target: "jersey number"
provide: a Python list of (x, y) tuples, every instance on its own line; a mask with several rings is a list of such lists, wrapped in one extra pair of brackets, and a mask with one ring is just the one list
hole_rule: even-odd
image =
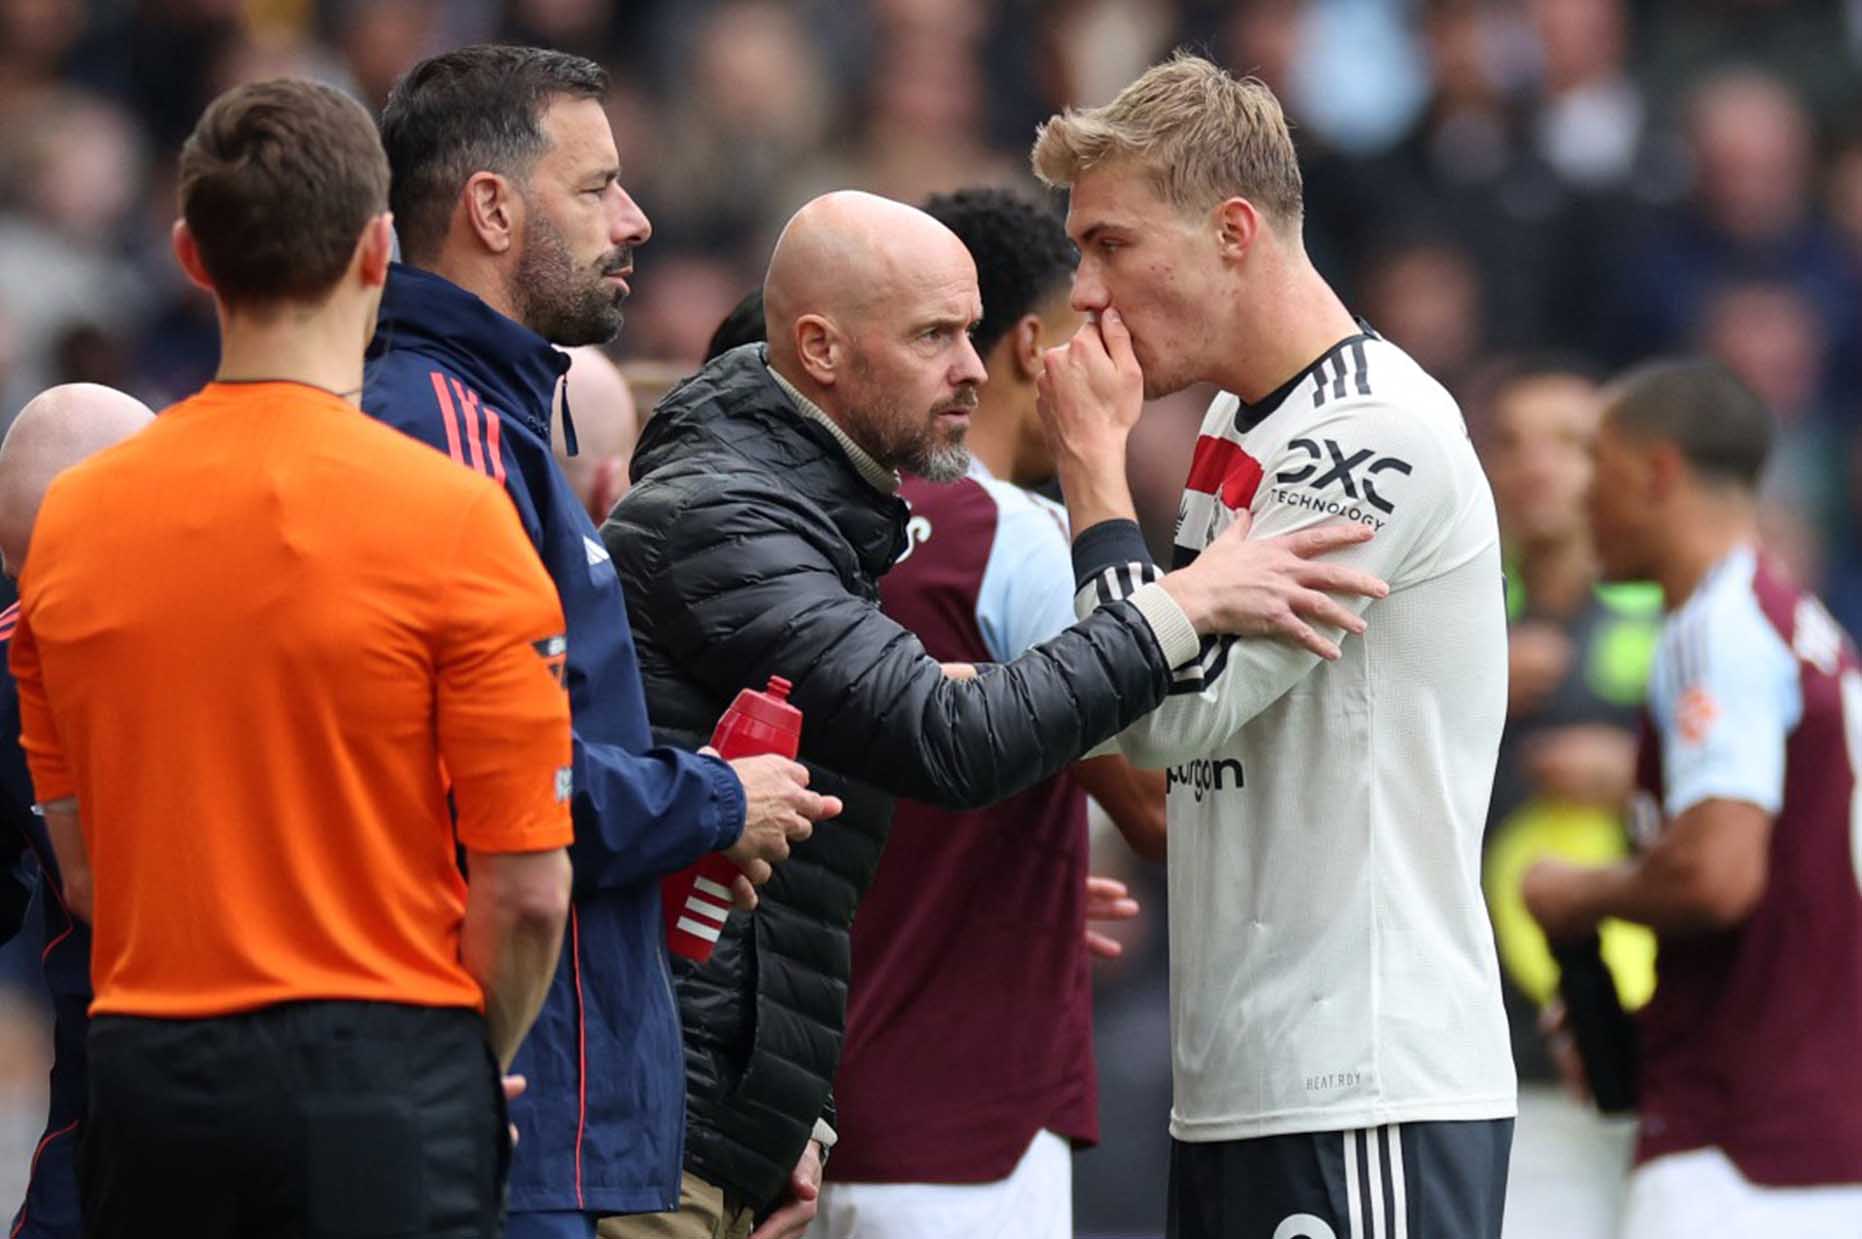
[(1285, 1217), (1274, 1230), (1272, 1239), (1337, 1239), (1335, 1229), (1320, 1217), (1307, 1213), (1299, 1213)]

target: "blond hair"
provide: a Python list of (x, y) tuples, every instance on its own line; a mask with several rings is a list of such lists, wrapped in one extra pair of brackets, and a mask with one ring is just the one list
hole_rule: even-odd
[(1302, 178), (1282, 106), (1268, 86), (1253, 77), (1237, 79), (1206, 59), (1180, 51), (1124, 88), (1110, 104), (1098, 108), (1065, 110), (1039, 127), (1031, 156), (1035, 174), (1050, 187), (1069, 187), (1084, 172), (1105, 163), (1127, 161), (1144, 171), (1161, 197), (1182, 209), (1201, 212), (1233, 196), (1246, 198), (1277, 224), (1295, 225), (1302, 216)]

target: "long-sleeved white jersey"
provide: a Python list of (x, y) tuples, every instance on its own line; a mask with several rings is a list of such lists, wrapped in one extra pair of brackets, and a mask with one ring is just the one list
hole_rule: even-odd
[[(1136, 765), (1168, 768), (1169, 875), (1175, 1137), (1187, 1141), (1216, 1141), (1417, 1121), (1497, 1119), (1515, 1113), (1516, 1089), (1495, 953), (1479, 883), (1481, 838), (1504, 716), (1507, 668), (1502, 569), (1492, 494), (1452, 397), (1405, 354), (1368, 330), (1340, 344), (1255, 407), (1221, 394), (1203, 423), (1175, 533), (1175, 567), (1190, 561), (1246, 507), (1259, 538), (1346, 519), (1372, 525), (1376, 538), (1337, 557), (1388, 580), (1392, 593), (1366, 609), (1367, 635), (1345, 641), (1335, 664), (1274, 640), (1206, 639), (1162, 706), (1118, 738)], [(1075, 545), (1079, 613), (1135, 592), (1154, 610), (1161, 590), (1133, 523), (1109, 522), (1085, 532)]]

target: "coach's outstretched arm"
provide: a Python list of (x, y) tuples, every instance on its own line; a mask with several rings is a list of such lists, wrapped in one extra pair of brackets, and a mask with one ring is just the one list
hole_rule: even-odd
[[(848, 591), (827, 548), (797, 530), (808, 526), (783, 514), (805, 500), (750, 478), (727, 491), (696, 475), (639, 487), (603, 530), (610, 545), (665, 546), (650, 530), (679, 528), (678, 555), (624, 566), (630, 596), (674, 658), (722, 698), (774, 674), (789, 678), (805, 720), (804, 750), (810, 758), (896, 794), (956, 809), (989, 804), (1049, 776), (1158, 705), (1168, 692), (1173, 668), (1197, 655), (1202, 635), (1219, 632), (1283, 633), (1298, 641), (1313, 623), (1357, 627), (1359, 620), (1319, 590), (1382, 592), (1381, 582), (1341, 565), (1307, 558), (1364, 539), (1366, 532), (1346, 526), (1268, 542), (1222, 539), (1195, 565), (1090, 616), (1057, 637), (973, 680), (951, 679), (916, 638), (866, 599)], [(774, 567), (748, 577), (737, 570), (754, 542), (754, 562)]]
[[(1311, 438), (1293, 441), (1278, 457), (1261, 462), (1263, 481), (1249, 505), (1231, 513), (1218, 498), (1207, 518), (1224, 530), (1201, 558), (1231, 539), (1311, 535), (1355, 528), (1363, 540), (1341, 548), (1328, 561), (1402, 585), (1418, 552), (1460, 517), (1474, 496), (1457, 495), (1433, 430), (1376, 399), (1348, 395), (1312, 429)], [(1078, 614), (1087, 615), (1160, 578), (1135, 522), (1126, 476), (1126, 440), (1142, 405), (1143, 378), (1117, 310), (1108, 310), (1103, 323), (1087, 323), (1070, 344), (1050, 351), (1041, 383), (1042, 403), (1073, 525)], [(1356, 622), (1348, 628), (1333, 617), (1301, 644), (1236, 640), (1232, 635), (1206, 637), (1196, 658), (1177, 668), (1166, 703), (1119, 736), (1120, 747), (1138, 766), (1163, 767), (1201, 756), (1227, 743), (1236, 730), (1277, 701), (1318, 664), (1320, 643), (1335, 650), (1345, 631), (1363, 632), (1362, 612), (1383, 593), (1341, 595), (1338, 606)], [(1381, 526), (1372, 539), (1368, 524), (1344, 523), (1323, 504), (1302, 503), (1303, 492), (1276, 480), (1325, 474), (1302, 445), (1315, 439), (1351, 444), (1367, 436), (1403, 465), (1378, 479), (1381, 495), (1398, 501), (1376, 511)]]

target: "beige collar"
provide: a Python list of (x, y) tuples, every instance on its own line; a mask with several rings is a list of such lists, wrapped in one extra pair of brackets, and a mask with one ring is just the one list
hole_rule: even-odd
[(862, 479), (882, 494), (896, 494), (902, 482), (896, 471), (885, 468), (848, 435), (844, 429), (772, 367), (766, 367), (773, 379), (794, 404), (802, 416), (823, 426), (842, 448)]

